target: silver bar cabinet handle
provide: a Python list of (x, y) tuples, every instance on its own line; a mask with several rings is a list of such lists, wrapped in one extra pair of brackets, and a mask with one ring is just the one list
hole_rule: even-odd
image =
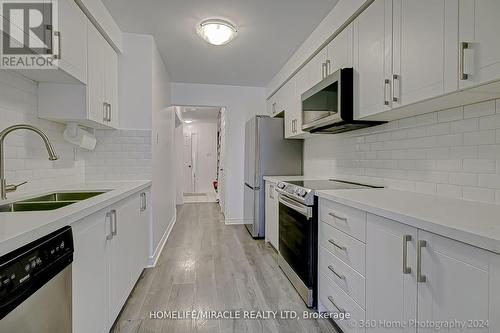
[(330, 239), (327, 241), (339, 249), (343, 251), (346, 251), (347, 249), (346, 247), (338, 244), (332, 239)]
[(109, 221), (110, 228), (110, 232), (107, 236), (106, 234), (106, 240), (111, 240), (113, 237), (113, 221), (112, 214), (111, 212), (107, 212), (105, 217), (106, 221)]
[(346, 217), (342, 217), (338, 215), (333, 212), (329, 212), (331, 213), (328, 213), (331, 217), (347, 222), (347, 218)]
[(322, 78), (323, 80), (326, 76), (326, 63), (322, 63)]
[(330, 271), (340, 279), (343, 280), (345, 280), (345, 276), (340, 274), (336, 272), (333, 266), (329, 265), (328, 268)]
[(108, 121), (111, 122), (112, 118), (112, 104), (108, 103), (106, 104), (108, 104), (109, 112), (108, 117)]
[[(399, 96), (400, 94), (400, 75), (396, 74), (393, 74), (393, 102), (399, 102), (400, 98)], [(396, 95), (396, 86), (398, 89), (397, 88), (398, 93)]]
[(346, 311), (338, 306), (336, 304), (333, 297), (332, 296), (328, 296), (328, 300), (332, 303), (335, 308), (337, 308), (337, 310), (341, 313), (345, 313)]
[(389, 88), (389, 94), (390, 96), (391, 81), (389, 79), (385, 79), (384, 82), (384, 105), (390, 105), (390, 102), (388, 97), (387, 96), (388, 89), (386, 88)]
[(117, 235), (117, 213), (115, 209), (111, 210), (113, 225), (113, 231), (112, 233), (113, 237)]
[(422, 274), (422, 248), (424, 248), (427, 246), (427, 242), (424, 240), (419, 240), (417, 243), (417, 282), (421, 282), (422, 283), (427, 281), (426, 276)]
[(61, 59), (62, 53), (61, 48), (62, 50), (61, 44), (62, 46), (62, 35), (60, 31), (54, 31), (53, 33), (55, 38), (56, 36), (58, 40), (58, 53), (55, 55), (54, 56), (55, 59)]
[(103, 121), (108, 121), (108, 112), (107, 103), (105, 102), (103, 102)]
[(459, 67), (459, 76), (460, 80), (467, 80), (468, 78), (468, 74), (465, 73), (465, 49), (468, 49), (469, 47), (469, 43), (467, 42), (460, 42), (460, 46)]
[(328, 59), (325, 64), (326, 64), (326, 76), (330, 75), (331, 73), (330, 74), (331, 65), (331, 61)]
[(412, 268), (408, 267), (408, 241), (409, 243), (412, 239), (412, 236), (410, 235), (403, 235), (403, 274), (411, 274), (411, 269)]

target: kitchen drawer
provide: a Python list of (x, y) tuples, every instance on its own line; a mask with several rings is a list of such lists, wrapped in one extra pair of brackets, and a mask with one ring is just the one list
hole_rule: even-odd
[(365, 328), (358, 328), (359, 323), (365, 321), (365, 311), (332, 281), (325, 275), (320, 273), (319, 284), (319, 299), (323, 306), (330, 312), (335, 313), (340, 311), (344, 311), (350, 314), (350, 319), (339, 320), (335, 320), (336, 324), (342, 329), (344, 333), (358, 333), (365, 332)]
[(363, 242), (366, 242), (366, 224), (367, 216), (366, 212), (347, 206), (323, 199), (320, 202), (320, 217), (321, 221), (325, 222), (338, 229)]
[(338, 257), (342, 261), (362, 275), (365, 276), (365, 244), (354, 238), (338, 230), (326, 223), (322, 222), (319, 229), (320, 237), (319, 244)]
[(365, 278), (357, 272), (344, 263), (334, 255), (320, 245), (319, 250), (319, 268), (320, 274), (324, 274), (337, 284), (338, 286), (358, 304), (364, 309), (365, 307)]

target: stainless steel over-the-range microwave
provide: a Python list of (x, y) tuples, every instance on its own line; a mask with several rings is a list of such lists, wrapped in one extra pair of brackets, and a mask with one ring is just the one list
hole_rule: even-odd
[(353, 104), (354, 100), (353, 89), (353, 68), (342, 68), (333, 73), (301, 95), (302, 107), (302, 130), (313, 133), (339, 133), (377, 125), (385, 122), (373, 121), (355, 120), (353, 116)]

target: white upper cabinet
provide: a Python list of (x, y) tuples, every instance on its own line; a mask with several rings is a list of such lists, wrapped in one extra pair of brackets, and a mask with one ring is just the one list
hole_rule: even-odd
[(500, 1), (496, 0), (459, 0), (459, 58), (464, 60), (460, 64), (460, 74), (468, 74), (460, 77), (460, 87), (466, 87), (493, 80), (500, 78), (500, 46), (498, 33), (500, 30), (500, 22), (499, 18), (500, 8)]
[(323, 48), (316, 56), (309, 61), (305, 67), (308, 73), (308, 89), (312, 87), (318, 83), (326, 77), (326, 66), (328, 58), (328, 52), (327, 48)]
[(118, 55), (91, 22), (88, 22), (88, 31), (86, 35), (88, 39), (87, 58), (87, 85), (74, 85), (55, 83), (39, 83), (38, 108), (39, 117), (42, 118), (65, 123), (70, 122), (75, 122), (88, 127), (103, 129), (109, 129), (118, 128), (119, 124), (118, 93)]
[(53, 53), (57, 60), (54, 69), (23, 69), (15, 70), (22, 75), (35, 81), (42, 82), (75, 83), (81, 83), (85, 84), (87, 80), (87, 17), (73, 0), (60, 0), (55, 2), (57, 11), (57, 21), (56, 30), (48, 30), (46, 44), (53, 46)]
[(457, 90), (457, 58), (456, 54), (457, 44), (457, 25), (458, 6), (456, 1), (436, 0), (393, 0), (393, 67), (391, 80), (392, 84), (392, 97), (393, 107), (397, 107), (444, 94), (448, 89)]
[(354, 105), (354, 114), (355, 118), (361, 118), (384, 111), (389, 110), (391, 106), (390, 92), (391, 88), (392, 66), (392, 0), (377, 0), (359, 15), (354, 22), (354, 94), (355, 98)]
[(351, 67), (353, 66), (353, 24), (350, 24), (341, 32), (328, 44), (327, 49), (327, 53), (326, 68), (327, 76), (342, 68)]

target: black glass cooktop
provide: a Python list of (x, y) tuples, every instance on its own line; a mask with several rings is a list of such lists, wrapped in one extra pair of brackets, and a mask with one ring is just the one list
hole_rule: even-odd
[(287, 183), (302, 187), (307, 189), (318, 190), (348, 189), (373, 188), (377, 188), (377, 186), (366, 185), (352, 182), (341, 181), (332, 179), (333, 180), (314, 180), (292, 181), (287, 181)]

